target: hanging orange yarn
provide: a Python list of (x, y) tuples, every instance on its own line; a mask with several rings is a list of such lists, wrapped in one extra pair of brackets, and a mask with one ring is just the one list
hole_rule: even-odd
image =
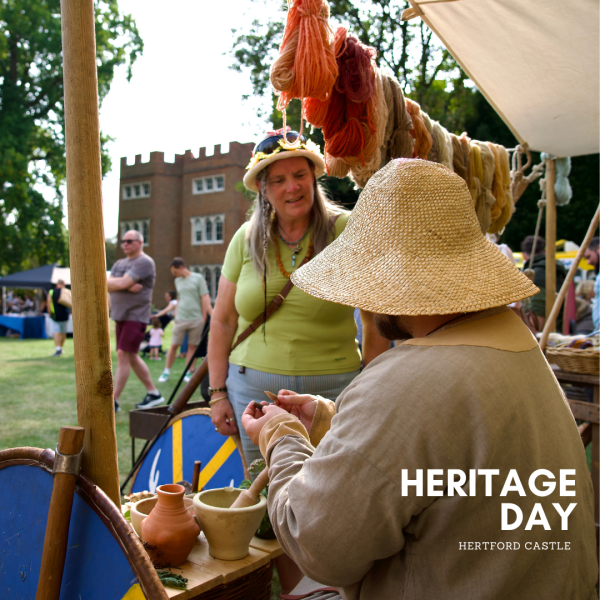
[(413, 157), (427, 160), (428, 154), (432, 147), (432, 140), (431, 136), (427, 130), (425, 125), (419, 104), (409, 99), (406, 99), (406, 104), (408, 112), (412, 119), (414, 136), (415, 142)]
[(305, 119), (314, 126), (321, 127), (326, 144), (325, 149), (326, 155), (333, 158), (343, 158), (348, 165), (359, 164), (364, 165), (371, 160), (377, 151), (376, 125), (379, 113), (378, 105), (379, 97), (375, 98), (375, 75), (372, 62), (376, 54), (374, 49), (363, 45), (355, 36), (348, 36), (346, 29), (340, 27), (335, 31), (334, 48), (339, 75), (328, 101), (312, 98), (305, 98), (303, 102), (303, 111)]
[(279, 57), (273, 64), (271, 70), (271, 81), (275, 89), (280, 95), (277, 105), (278, 110), (284, 110), (293, 98), (315, 98), (323, 101), (328, 99), (338, 74), (337, 65), (332, 47), (333, 32), (329, 23), (329, 7), (323, 0), (288, 0), (288, 15)]

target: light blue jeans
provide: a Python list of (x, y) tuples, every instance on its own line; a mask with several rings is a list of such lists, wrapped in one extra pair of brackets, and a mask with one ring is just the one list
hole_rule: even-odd
[(230, 363), (226, 384), (229, 398), (233, 408), (240, 433), (243, 448), (248, 466), (255, 460), (262, 457), (259, 448), (253, 444), (241, 424), (241, 415), (251, 401), (269, 401), (264, 391), (269, 391), (276, 394), (282, 389), (292, 390), (300, 394), (320, 395), (325, 398), (335, 401), (337, 397), (351, 382), (360, 372), (360, 370), (339, 374), (331, 374), (308, 376), (291, 376), (274, 374), (246, 368), (244, 373), (240, 373), (240, 367)]

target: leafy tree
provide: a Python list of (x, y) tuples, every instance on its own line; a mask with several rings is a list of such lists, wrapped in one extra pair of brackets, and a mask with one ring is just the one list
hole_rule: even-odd
[(118, 237), (117, 236), (105, 239), (105, 249), (106, 267), (109, 271), (117, 260), (117, 255)]
[[(3, 0), (0, 4), (0, 132), (0, 240), (0, 274), (57, 261), (68, 264), (67, 237), (62, 221), (63, 215), (61, 187), (66, 177), (61, 36), (60, 0)], [(100, 103), (108, 92), (117, 66), (127, 64), (130, 79), (132, 64), (144, 47), (133, 18), (119, 12), (117, 0), (97, 0), (95, 4), (98, 80)], [(110, 170), (110, 160), (103, 148), (102, 157), (103, 174)], [(103, 146), (110, 138), (103, 136)]]

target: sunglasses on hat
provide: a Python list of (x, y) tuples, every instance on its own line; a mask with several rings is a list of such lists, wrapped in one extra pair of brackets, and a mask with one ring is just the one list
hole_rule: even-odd
[[(278, 142), (284, 137), (283, 130), (279, 130), (275, 132), (270, 132), (273, 134), (256, 144), (252, 155), (254, 156), (259, 152), (265, 154), (270, 154), (277, 149), (284, 150)], [(286, 134), (286, 139), (289, 143), (293, 143), (300, 137), (301, 142), (306, 143), (306, 138), (295, 131), (288, 131)]]

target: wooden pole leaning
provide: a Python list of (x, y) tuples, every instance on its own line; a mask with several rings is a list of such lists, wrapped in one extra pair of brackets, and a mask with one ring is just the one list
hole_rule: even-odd
[(546, 249), (546, 275), (545, 302), (546, 310), (545, 314), (546, 320), (544, 327), (549, 326), (553, 332), (555, 326), (555, 318), (550, 320), (550, 314), (554, 305), (556, 297), (556, 196), (554, 187), (556, 179), (556, 166), (555, 159), (547, 159), (546, 164), (546, 229), (545, 233)]
[(570, 285), (573, 280), (581, 260), (590, 243), (599, 224), (600, 218), (600, 208), (598, 208), (591, 222), (590, 226), (565, 279), (550, 313), (549, 317), (546, 321), (540, 341), (540, 346), (543, 352), (546, 346), (547, 340), (551, 331), (550, 324), (556, 319), (562, 303), (566, 295)]
[(107, 299), (107, 289), (101, 187), (100, 135), (96, 62), (94, 0), (61, 0), (64, 78), (67, 184), (75, 362), (78, 422), (87, 432), (84, 443), (83, 470), (118, 506), (120, 500)]
[(80, 427), (61, 427), (54, 466), (54, 480), (45, 534), (40, 575), (36, 595), (36, 600), (59, 600), (68, 541), (70, 520), (76, 481), (80, 471), (81, 453), (84, 441), (84, 429)]

